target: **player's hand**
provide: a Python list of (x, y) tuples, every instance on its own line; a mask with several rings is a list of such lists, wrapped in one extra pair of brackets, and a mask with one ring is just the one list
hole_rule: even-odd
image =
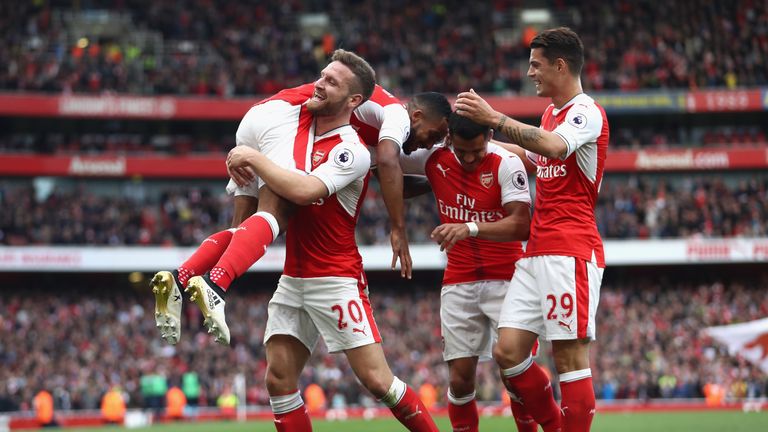
[(457, 114), (470, 119), (477, 123), (491, 127), (495, 127), (501, 115), (493, 109), (485, 100), (472, 90), (468, 92), (459, 93), (455, 102), (454, 107)]
[(242, 167), (250, 165), (250, 159), (260, 154), (256, 149), (243, 145), (239, 145), (234, 148), (228, 153), (227, 158), (227, 166), (230, 168)]
[(440, 246), (440, 250), (448, 252), (458, 241), (468, 238), (470, 235), (469, 227), (463, 223), (453, 223), (449, 224), (444, 224), (435, 228), (431, 234), (431, 238), (435, 240)]
[(407, 234), (404, 228), (392, 229), (390, 236), (393, 254), (391, 266), (392, 270), (396, 270), (396, 266), (398, 259), (400, 262), (400, 267), (401, 277), (411, 279), (412, 275), (412, 260), (410, 254)]
[(244, 187), (251, 183), (255, 180), (255, 174), (251, 168), (247, 166), (243, 167), (231, 167), (227, 164), (227, 172), (230, 178), (234, 181), (236, 185), (240, 187)]

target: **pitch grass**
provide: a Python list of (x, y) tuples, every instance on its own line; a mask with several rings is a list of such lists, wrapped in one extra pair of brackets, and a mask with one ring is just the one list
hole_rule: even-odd
[[(598, 414), (592, 426), (592, 432), (663, 432), (668, 431), (719, 432), (723, 431), (738, 432), (768, 431), (768, 412), (756, 413), (728, 412), (718, 411), (714, 412), (635, 413), (612, 413)], [(275, 430), (272, 422), (250, 422), (244, 423), (228, 422), (181, 423), (156, 425), (146, 428), (131, 429), (136, 432), (271, 432)], [(350, 420), (341, 422), (313, 421), (314, 432), (379, 432), (404, 431), (401, 425), (392, 419), (367, 420)], [(481, 417), (480, 430), (484, 432), (512, 432), (516, 430), (512, 418)], [(101, 428), (65, 429), (69, 431), (90, 432), (114, 432), (122, 428)], [(447, 418), (436, 418), (440, 431), (451, 431), (450, 424)]]

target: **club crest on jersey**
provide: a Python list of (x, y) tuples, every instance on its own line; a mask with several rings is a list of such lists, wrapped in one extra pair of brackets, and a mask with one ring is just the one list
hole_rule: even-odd
[(321, 150), (317, 150), (313, 155), (312, 157), (312, 161), (313, 167), (316, 167), (323, 159), (325, 155), (325, 151)]
[(480, 179), (481, 184), (486, 188), (491, 188), (489, 187), (493, 186), (494, 180), (493, 173), (491, 172), (485, 172), (481, 174)]
[(339, 167), (346, 168), (352, 165), (354, 161), (354, 157), (352, 151), (343, 147), (334, 157), (334, 161)]

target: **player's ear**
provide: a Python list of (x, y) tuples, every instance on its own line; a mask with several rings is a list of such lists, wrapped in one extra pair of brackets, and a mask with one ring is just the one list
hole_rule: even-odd
[(493, 139), (494, 134), (494, 130), (491, 128), (489, 131), (488, 136), (486, 140), (486, 142), (488, 142)]
[(568, 70), (568, 66), (566, 62), (563, 58), (557, 58), (556, 61), (556, 67), (558, 71), (559, 72), (566, 71)]
[(353, 94), (349, 96), (349, 101), (353, 108), (356, 108), (360, 106), (363, 102), (363, 98), (362, 94), (357, 93), (359, 94)]

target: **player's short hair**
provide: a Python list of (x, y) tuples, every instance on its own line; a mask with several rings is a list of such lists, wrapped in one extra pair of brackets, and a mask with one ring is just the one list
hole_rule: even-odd
[(584, 49), (583, 44), (580, 38), (574, 31), (567, 27), (558, 27), (541, 32), (533, 38), (530, 45), (531, 49), (537, 48), (541, 48), (544, 57), (553, 62), (558, 58), (562, 58), (567, 64), (572, 75), (579, 76), (581, 72), (584, 62)]
[(332, 56), (331, 61), (337, 61), (348, 67), (357, 78), (350, 88), (353, 93), (360, 93), (363, 97), (363, 102), (367, 101), (373, 93), (375, 87), (376, 79), (374, 70), (367, 61), (353, 52), (342, 49), (336, 49)]
[(490, 127), (477, 123), (474, 121), (455, 112), (452, 112), (449, 117), (448, 127), (450, 136), (458, 136), (466, 140), (474, 139), (482, 134), (486, 139), (490, 133)]
[(445, 95), (435, 92), (424, 92), (414, 95), (410, 100), (410, 104), (417, 108), (422, 110), (426, 116), (437, 119), (449, 117), (452, 111), (451, 105)]

